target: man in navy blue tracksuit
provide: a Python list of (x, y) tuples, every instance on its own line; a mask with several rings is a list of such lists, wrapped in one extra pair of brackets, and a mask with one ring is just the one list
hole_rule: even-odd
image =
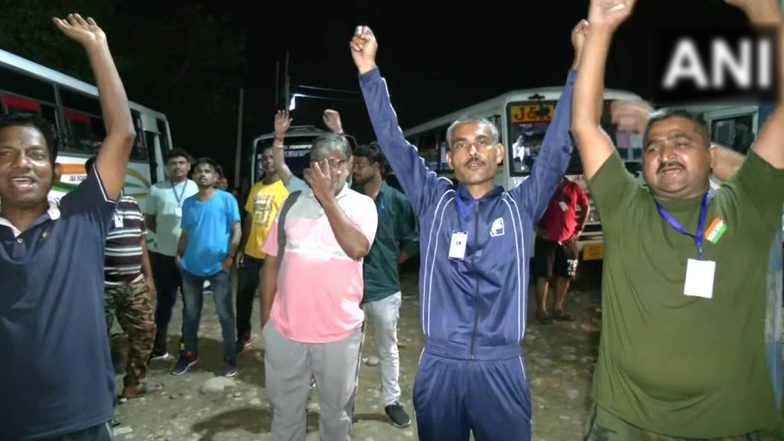
[[(575, 74), (571, 70), (531, 175), (525, 182), (508, 192), (493, 183), (497, 167), (504, 157), (504, 147), (499, 143), (498, 130), (490, 121), (475, 118), (457, 121), (447, 131), (449, 146), (447, 160), (459, 182), (458, 186), (427, 169), (414, 146), (405, 140), (390, 102), (386, 84), (375, 63), (377, 43), (370, 28), (359, 26), (350, 44), (365, 101), (378, 141), (419, 217), (421, 229), (420, 252), (421, 260), (419, 290), (425, 346), (414, 388), (414, 403), (420, 440), (468, 441), (471, 430), (477, 440), (531, 440), (531, 403), (520, 346), (525, 331), (529, 251), (533, 238), (533, 227), (542, 215), (570, 159), (572, 148), (569, 134), (572, 90)], [(587, 22), (581, 22), (572, 33), (576, 65)]]

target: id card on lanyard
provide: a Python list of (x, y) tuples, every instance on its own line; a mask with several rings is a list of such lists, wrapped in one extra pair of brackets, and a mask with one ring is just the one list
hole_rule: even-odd
[(182, 201), (186, 189), (188, 184), (188, 180), (186, 179), (179, 195), (177, 193), (174, 182), (171, 180), (171, 187), (174, 194), (177, 205), (175, 209), (175, 215), (178, 219), (182, 217)]
[(698, 259), (688, 259), (686, 269), (686, 274), (684, 286), (684, 295), (712, 299), (713, 287), (715, 279), (715, 273), (716, 261), (704, 260), (703, 247), (705, 223), (709, 201), (711, 197), (711, 191), (708, 191), (703, 197), (701, 205), (697, 229), (696, 234), (689, 233), (657, 200), (656, 205), (659, 213), (675, 230), (682, 234), (693, 238), (698, 252)]
[(448, 258), (451, 259), (464, 261), (465, 257), (468, 239), (468, 234), (465, 230), (462, 225), (464, 218), (469, 215), (476, 205), (478, 201), (474, 200), (466, 206), (459, 195), (456, 191), (455, 200), (458, 212), (459, 220), (461, 227), (464, 231), (452, 231), (451, 240)]

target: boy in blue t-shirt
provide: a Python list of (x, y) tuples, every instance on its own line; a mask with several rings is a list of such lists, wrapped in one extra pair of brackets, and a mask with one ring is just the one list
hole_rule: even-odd
[(209, 158), (200, 158), (194, 164), (193, 178), (199, 188), (199, 192), (185, 200), (182, 209), (182, 233), (179, 240), (175, 262), (182, 272), (184, 300), (183, 329), (184, 348), (171, 373), (175, 375), (183, 374), (198, 361), (197, 346), (197, 337), (203, 302), (203, 288), (205, 280), (210, 283), (222, 331), (224, 347), (224, 363), (223, 376), (230, 377), (236, 375), (237, 369), (235, 346), (235, 329), (231, 282), (231, 270), (241, 239), (240, 216), (237, 201), (230, 193), (214, 188), (219, 176), (217, 163)]

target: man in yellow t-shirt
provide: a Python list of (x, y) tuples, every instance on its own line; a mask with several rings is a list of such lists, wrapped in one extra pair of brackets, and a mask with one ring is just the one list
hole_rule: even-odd
[(263, 149), (261, 163), (264, 174), (263, 179), (252, 187), (245, 206), (247, 214), (244, 222), (242, 243), (237, 261), (239, 265), (239, 277), (236, 301), (237, 354), (239, 354), (251, 345), (251, 320), (254, 297), (260, 282), (259, 273), (266, 255), (262, 250), (263, 245), (271, 226), (288, 194), (286, 187), (279, 179), (273, 156), (273, 151), (270, 147)]

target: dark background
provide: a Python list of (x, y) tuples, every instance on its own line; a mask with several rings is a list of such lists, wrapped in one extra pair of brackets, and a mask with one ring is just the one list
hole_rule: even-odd
[[(111, 0), (0, 0), (0, 47), (93, 83), (84, 54), (56, 32), (48, 17), (74, 11), (93, 16), (106, 31), (130, 99), (168, 114), (174, 145), (188, 149), (194, 156), (212, 155), (233, 174), (240, 87), (245, 91), (242, 126), (244, 175), (251, 139), (271, 130), (276, 104), (276, 62), (284, 63), (287, 50), (290, 60), (288, 68), (292, 84), (344, 89), (358, 93), (356, 74), (347, 46), (356, 24), (371, 25), (380, 43), (378, 63), (387, 81), (402, 127), (407, 128), (443, 114), (514, 89), (562, 85), (573, 56), (569, 34), (575, 23), (587, 13), (588, 1), (565, 0), (502, 2), (491, 1), (469, 2), (459, 8), (455, 2), (399, 1), (280, 2)], [(632, 18), (619, 30), (610, 53), (606, 87), (630, 90), (649, 100), (653, 91), (658, 33), (669, 24), (739, 23), (746, 20), (740, 12), (718, 0), (639, 0)], [(354, 95), (354, 101), (298, 100), (293, 123), (322, 126), (320, 114), (327, 107), (341, 111), (345, 130), (364, 142), (374, 139), (360, 95)]]

